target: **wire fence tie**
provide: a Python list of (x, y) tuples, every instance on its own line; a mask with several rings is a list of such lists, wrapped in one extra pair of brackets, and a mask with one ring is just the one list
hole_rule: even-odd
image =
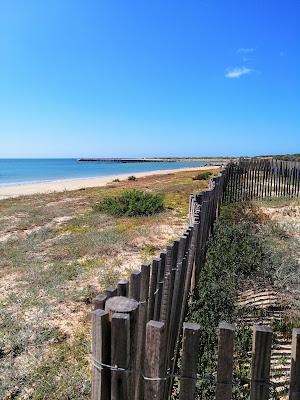
[(95, 358), (91, 356), (92, 363), (95, 368), (99, 370), (108, 369), (112, 371), (121, 372), (131, 372), (127, 369), (123, 368), (116, 366), (118, 365), (112, 366), (110, 365), (99, 361), (95, 359)]

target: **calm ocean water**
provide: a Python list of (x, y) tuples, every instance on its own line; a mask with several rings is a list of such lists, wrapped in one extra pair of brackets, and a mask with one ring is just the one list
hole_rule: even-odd
[(207, 164), (203, 162), (160, 162), (134, 163), (94, 162), (79, 162), (75, 159), (0, 159), (0, 186), (33, 182), (39, 182), (55, 180), (79, 178), (85, 178), (99, 176), (104, 176), (122, 174), (132, 174), (138, 172), (172, 169), (188, 167), (195, 167)]

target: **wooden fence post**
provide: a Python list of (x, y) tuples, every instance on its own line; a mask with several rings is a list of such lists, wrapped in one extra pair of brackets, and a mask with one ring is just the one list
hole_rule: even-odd
[(110, 288), (105, 289), (105, 293), (108, 299), (109, 298), (117, 296), (117, 288), (112, 287), (108, 287)]
[(297, 329), (293, 329), (292, 340), (292, 345), (291, 364), (290, 383), (289, 396), (289, 400), (300, 400), (300, 330), (298, 327)]
[(164, 393), (164, 387), (166, 383), (164, 365), (164, 354), (164, 323), (159, 321), (154, 321), (152, 320), (147, 323), (146, 330), (145, 360), (144, 367), (144, 400), (161, 400)]
[(100, 309), (104, 310), (105, 306), (105, 303), (107, 299), (108, 298), (106, 294), (98, 294), (95, 298), (94, 304), (94, 308), (95, 310)]
[(110, 338), (111, 331), (109, 319), (109, 314), (103, 310), (99, 309), (92, 313), (92, 366), (93, 364), (92, 373), (92, 400), (111, 400), (111, 373), (109, 368), (103, 367), (102, 363), (110, 366), (111, 358), (110, 347), (111, 336)]
[(134, 270), (131, 274), (130, 278), (130, 282), (129, 297), (134, 299), (138, 301), (140, 300), (140, 288), (141, 272), (137, 270)]
[[(182, 327), (182, 322), (183, 322), (181, 318), (184, 298), (184, 292), (186, 277), (187, 265), (187, 261), (185, 257), (184, 257), (181, 263), (181, 280), (179, 290), (179, 295), (178, 297), (180, 300), (175, 318), (175, 324), (174, 335), (172, 339), (172, 345), (173, 347), (171, 365), (172, 363), (171, 370), (171, 380), (173, 379), (177, 365), (179, 355), (180, 345), (180, 339)], [(170, 382), (170, 389), (171, 391), (172, 382)]]
[(130, 318), (129, 314), (123, 313), (116, 313), (112, 315), (111, 326), (111, 363), (112, 367), (116, 367), (116, 370), (112, 369), (111, 374), (111, 400), (128, 400), (130, 397), (130, 376), (128, 371), (130, 362)]
[(179, 400), (194, 400), (196, 391), (197, 371), (198, 352), (200, 336), (200, 325), (192, 323), (184, 323), (183, 328), (183, 336), (182, 359), (182, 363), (180, 377), (180, 391)]
[(169, 316), (168, 313), (169, 298), (170, 292), (170, 282), (172, 269), (173, 253), (173, 246), (169, 245), (168, 245), (166, 249), (166, 258), (165, 265), (164, 278), (164, 282), (162, 296), (160, 314), (160, 320), (164, 322), (166, 322), (165, 330), (167, 331), (167, 327), (168, 323), (167, 321)]
[(217, 375), (216, 394), (215, 400), (231, 400), (232, 396), (232, 387), (233, 359), (234, 343), (235, 329), (234, 325), (229, 324), (225, 322), (221, 322), (219, 325), (218, 355)]
[[(136, 356), (137, 338), (137, 331), (138, 309), (139, 303), (135, 300), (130, 298), (118, 296), (108, 299), (106, 303), (105, 308), (109, 313), (110, 321), (114, 313), (130, 314), (130, 355), (129, 370), (134, 370)], [(131, 373), (130, 380), (130, 387), (128, 391), (132, 394), (128, 397), (133, 400), (134, 383), (135, 375)]]
[(166, 257), (166, 251), (162, 251), (160, 255), (160, 262), (158, 266), (157, 283), (157, 292), (155, 298), (154, 315), (153, 319), (155, 320), (159, 320), (160, 319), (161, 307), (162, 296), (164, 283), (165, 265)]
[(147, 318), (147, 310), (149, 290), (150, 272), (150, 265), (143, 264), (141, 267), (141, 275), (140, 296), (140, 300), (138, 317), (137, 338), (137, 344), (135, 366), (135, 372), (134, 399), (136, 400), (140, 400), (141, 396), (143, 383), (141, 380), (141, 371), (143, 370), (144, 358), (145, 338), (145, 334)]
[(118, 296), (128, 297), (129, 291), (129, 281), (126, 279), (122, 279), (118, 282), (117, 287)]
[[(186, 255), (182, 262), (182, 269), (183, 273), (182, 286), (180, 288), (182, 291), (180, 306), (179, 311), (178, 309), (179, 318), (176, 322), (178, 323), (177, 328), (175, 343), (174, 356), (171, 370), (172, 372), (171, 374), (173, 377), (177, 363), (179, 355), (179, 340), (185, 316), (186, 316), (186, 311), (188, 296), (190, 292), (192, 275), (194, 263), (195, 251), (195, 245), (197, 241), (199, 228), (199, 223), (198, 221), (194, 223), (194, 227), (190, 227), (187, 240), (188, 246), (187, 244)], [(170, 390), (171, 388), (171, 382), (170, 384)]]
[(251, 370), (251, 389), (250, 400), (269, 400), (270, 384), (269, 386), (270, 372), (270, 364), (272, 341), (272, 331), (270, 327), (264, 326), (255, 325), (253, 329), (252, 363)]
[(158, 268), (160, 261), (161, 260), (156, 258), (152, 261), (151, 274), (150, 284), (149, 295), (149, 300), (147, 314), (147, 321), (155, 319), (154, 318), (154, 313), (155, 301), (157, 284), (157, 280)]
[(186, 269), (185, 268), (187, 262), (183, 261), (185, 254), (185, 248), (187, 239), (184, 235), (180, 238), (177, 256), (176, 271), (174, 284), (173, 295), (173, 300), (171, 308), (171, 313), (170, 317), (172, 329), (170, 341), (171, 341), (169, 360), (172, 370), (175, 368), (174, 353), (177, 339), (178, 335), (180, 315), (180, 310), (182, 302), (184, 286)]

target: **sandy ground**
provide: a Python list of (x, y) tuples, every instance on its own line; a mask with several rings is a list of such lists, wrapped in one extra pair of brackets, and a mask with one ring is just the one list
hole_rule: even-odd
[[(123, 174), (106, 176), (87, 178), (73, 179), (59, 180), (46, 182), (27, 184), (23, 184), (8, 186), (4, 186), (0, 187), (0, 200), (2, 199), (27, 195), (43, 193), (59, 192), (82, 189), (83, 188), (87, 188), (104, 186), (116, 179), (122, 180), (126, 180), (130, 174)], [(135, 173), (134, 174), (136, 178), (154, 175), (160, 175), (182, 171), (195, 171), (220, 168), (218, 166), (208, 165), (207, 166), (187, 168), (164, 170), (150, 171)]]

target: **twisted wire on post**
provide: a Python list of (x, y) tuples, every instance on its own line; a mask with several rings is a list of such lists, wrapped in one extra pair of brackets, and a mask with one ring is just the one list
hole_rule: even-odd
[[(125, 373), (138, 373), (142, 376), (144, 380), (149, 381), (166, 381), (172, 377), (176, 377), (180, 379), (188, 379), (194, 381), (199, 381), (197, 380), (206, 381), (211, 381), (211, 378), (216, 379), (216, 376), (212, 375), (208, 375), (203, 377), (198, 374), (194, 377), (190, 376), (184, 376), (176, 374), (171, 374), (170, 367), (166, 372), (165, 376), (161, 377), (149, 377), (145, 376), (141, 370), (121, 368), (116, 365), (114, 366), (101, 362), (97, 360), (92, 356), (91, 357), (92, 365), (99, 370), (104, 370), (106, 369), (114, 372)], [(244, 379), (239, 381), (215, 381), (216, 384), (236, 386), (241, 386), (247, 384), (255, 383), (256, 384), (269, 386), (275, 388), (280, 384), (273, 382), (270, 380), (262, 380), (248, 379)]]
[(132, 369), (132, 370), (119, 367), (117, 365), (113, 366), (99, 361), (97, 360), (92, 356), (91, 357), (92, 365), (97, 369), (101, 371), (106, 369), (114, 372), (127, 373), (138, 373), (142, 376), (144, 380), (151, 381), (165, 381), (169, 379), (171, 375), (169, 369), (164, 377), (149, 377), (145, 376), (141, 370)]

